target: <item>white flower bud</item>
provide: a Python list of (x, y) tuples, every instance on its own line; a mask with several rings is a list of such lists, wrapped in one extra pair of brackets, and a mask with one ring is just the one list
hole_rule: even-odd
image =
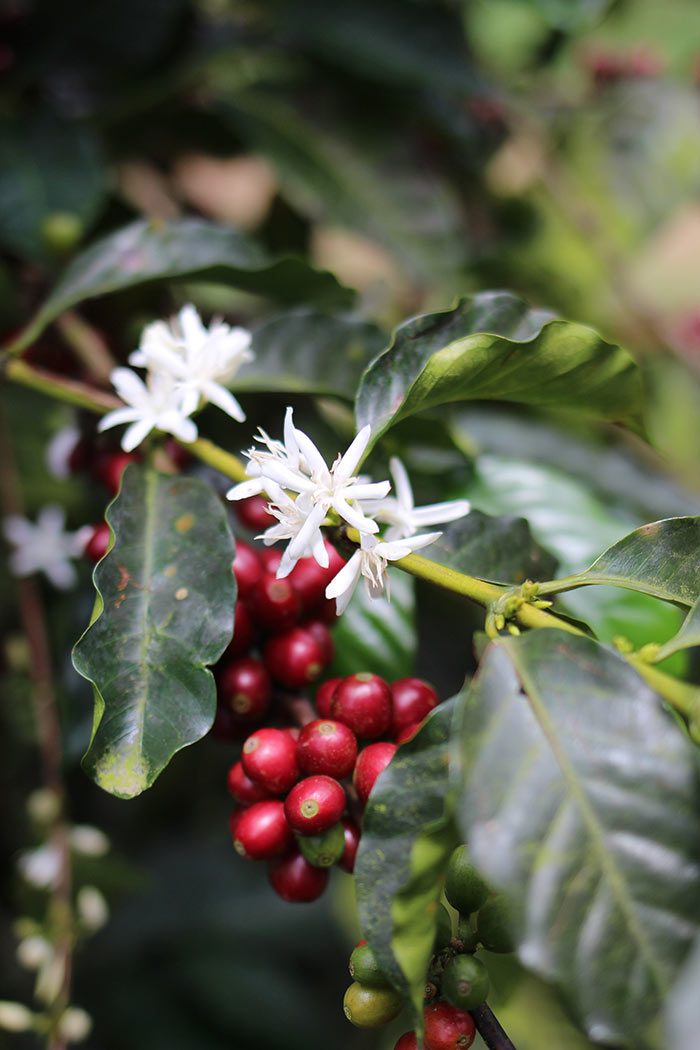
[(35, 997), (48, 1005), (53, 1004), (61, 990), (65, 973), (65, 960), (53, 954), (41, 967), (38, 973), (35, 988)]
[(17, 960), (21, 966), (28, 970), (37, 970), (53, 956), (53, 950), (51, 945), (43, 936), (35, 935), (21, 940), (16, 949)]
[(61, 853), (54, 845), (48, 843), (38, 848), (21, 854), (16, 864), (24, 880), (38, 889), (50, 889), (56, 885), (60, 876), (62, 860)]
[(79, 1042), (85, 1039), (89, 1034), (92, 1028), (92, 1020), (88, 1013), (79, 1007), (68, 1007), (64, 1012), (61, 1017), (58, 1024), (58, 1031), (65, 1039), (71, 1042)]
[(77, 852), (88, 856), (99, 857), (107, 853), (110, 847), (109, 838), (99, 829), (89, 825), (75, 825), (70, 832), (70, 845)]
[(81, 888), (77, 895), (77, 908), (80, 919), (89, 930), (94, 932), (101, 928), (109, 920), (109, 908), (103, 895), (96, 887), (87, 885)]
[(5, 1001), (0, 1001), (0, 1026), (8, 1031), (19, 1032), (31, 1030), (34, 1020), (34, 1016), (30, 1010), (23, 1005), (17, 1002)]
[(34, 790), (29, 796), (26, 803), (28, 815), (34, 822), (42, 824), (49, 824), (53, 822), (59, 817), (61, 809), (61, 802), (55, 791), (47, 788)]

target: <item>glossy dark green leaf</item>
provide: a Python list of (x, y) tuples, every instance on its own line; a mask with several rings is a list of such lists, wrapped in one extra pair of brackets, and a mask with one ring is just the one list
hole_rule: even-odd
[(631, 357), (620, 347), (606, 342), (593, 330), (571, 322), (551, 319), (552, 314), (528, 308), (527, 304), (508, 292), (486, 292), (462, 301), (453, 311), (417, 317), (397, 329), (392, 345), (371, 364), (364, 375), (355, 401), (358, 428), (370, 423), (374, 441), (394, 423), (424, 409), (459, 400), (493, 399), (551, 406), (593, 416), (616, 419), (638, 413), (642, 401), (638, 369)]
[(231, 639), (236, 581), (229, 569), (235, 549), (222, 503), (206, 483), (194, 478), (165, 476), (132, 464), (124, 473), (120, 493), (105, 514), (114, 534), (114, 546), (96, 568), (94, 575), (101, 612), (73, 649), (75, 669), (94, 684), (96, 705), (92, 738), (83, 766), (103, 789), (121, 797), (134, 797), (150, 786), (177, 751), (200, 738), (211, 728), (217, 698), (213, 676), (204, 666), (215, 662)]
[(381, 329), (370, 322), (348, 316), (334, 316), (307, 309), (302, 309), (276, 317), (257, 328), (253, 334), (252, 347), (256, 355), (255, 360), (244, 366), (236, 378), (236, 390), (254, 390), (330, 394), (351, 400), (363, 370), (385, 343), (385, 336)]
[(468, 515), (445, 527), (442, 536), (432, 544), (426, 552), (426, 557), (461, 572), (495, 582), (518, 584), (528, 579), (543, 579), (556, 570), (556, 559), (534, 539), (527, 521), (523, 518), (513, 516), (493, 517), (473, 509)]
[(700, 516), (690, 516), (666, 519), (644, 525), (624, 537), (607, 550), (585, 571), (569, 578), (572, 588), (592, 584), (610, 584), (642, 592), (682, 606), (692, 606), (700, 594)]
[(700, 985), (700, 937), (687, 959), (670, 996), (666, 1011), (666, 1023), (667, 1045), (675, 1050), (696, 1050), (700, 1031), (700, 997), (697, 992)]
[(416, 641), (414, 602), (414, 580), (405, 573), (389, 569), (390, 601), (385, 598), (369, 599), (362, 583), (358, 586), (348, 607), (334, 625), (335, 658), (329, 672), (331, 676), (345, 677), (361, 670), (370, 670), (388, 680), (404, 677), (412, 673)]
[(479, 672), (462, 702), (453, 758), (458, 818), (476, 864), (490, 883), (508, 895), (513, 905), (519, 958), (529, 968), (559, 985), (569, 1006), (592, 1040), (637, 1048), (650, 1046), (647, 1029), (655, 1022), (696, 932), (700, 918), (700, 787), (695, 749), (663, 708), (662, 701), (620, 657), (591, 640), (542, 629), (525, 636), (500, 640), (488, 649)]
[(400, 747), (392, 761), (375, 784), (365, 811), (362, 835), (354, 873), (358, 906), (363, 931), (383, 970), (397, 988), (418, 1005), (421, 1001), (436, 926), (435, 913), (442, 886), (441, 876), (455, 842), (449, 825), (447, 748), (454, 703), (450, 701), (438, 706), (415, 737)]
[(7, 250), (29, 259), (45, 259), (50, 253), (43, 231), (45, 222), (56, 213), (68, 213), (84, 228), (94, 220), (105, 195), (105, 174), (98, 144), (92, 132), (83, 125), (64, 122), (52, 114), (39, 114), (25, 121), (3, 121), (0, 127), (0, 241)]
[(22, 336), (22, 345), (27, 345), (59, 314), (82, 301), (157, 280), (196, 277), (229, 285), (287, 303), (303, 300), (326, 306), (347, 307), (352, 301), (354, 294), (340, 285), (330, 273), (315, 270), (300, 258), (290, 256), (270, 257), (246, 234), (199, 219), (186, 219), (153, 222), (139, 220), (95, 242), (72, 261)]

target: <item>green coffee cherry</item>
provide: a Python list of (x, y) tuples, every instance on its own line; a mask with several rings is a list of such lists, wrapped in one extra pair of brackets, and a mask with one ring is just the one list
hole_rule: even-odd
[(374, 953), (368, 944), (363, 944), (356, 947), (350, 956), (349, 967), (350, 974), (357, 983), (374, 988), (391, 988), (391, 983), (381, 969)]
[(301, 852), (307, 861), (314, 866), (323, 868), (330, 867), (342, 857), (345, 850), (345, 833), (343, 824), (339, 822), (322, 834), (310, 836), (298, 836), (298, 845)]
[(505, 898), (499, 895), (492, 895), (479, 910), (477, 917), (477, 935), (482, 946), (490, 951), (506, 953), (514, 951), (515, 945), (510, 931), (512, 920), (510, 909)]
[(446, 947), (450, 943), (452, 936), (452, 920), (449, 913), (443, 904), (439, 903), (437, 906), (436, 917), (436, 931), (434, 945), (436, 950)]
[(482, 1004), (486, 999), (489, 989), (489, 979), (488, 972), (483, 963), (472, 955), (464, 954), (453, 957), (446, 965), (442, 979), (442, 993), (445, 999), (452, 1005), (463, 1010), (471, 1010)]
[(450, 858), (447, 869), (445, 887), (445, 894), (450, 904), (463, 915), (468, 915), (478, 910), (486, 901), (489, 895), (489, 888), (470, 862), (466, 846), (460, 846), (455, 849)]
[(378, 1027), (394, 1019), (401, 1011), (403, 1004), (403, 997), (394, 988), (373, 988), (357, 982), (350, 985), (345, 994), (343, 1008), (346, 1016), (356, 1027)]

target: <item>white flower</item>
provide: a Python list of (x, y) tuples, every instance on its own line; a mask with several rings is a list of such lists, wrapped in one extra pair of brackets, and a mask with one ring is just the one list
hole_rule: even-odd
[(409, 478), (404, 466), (397, 457), (391, 457), (390, 462), (390, 470), (394, 481), (396, 496), (389, 496), (383, 500), (371, 503), (364, 508), (380, 521), (390, 525), (383, 537), (390, 541), (412, 536), (422, 527), (449, 522), (464, 516), (470, 512), (470, 503), (466, 500), (447, 501), (418, 508), (414, 506), (413, 494)]
[(10, 1001), (0, 1001), (0, 1027), (8, 1031), (17, 1032), (22, 1032), (30, 1030), (34, 1025), (34, 1014), (21, 1003)]
[(105, 925), (109, 918), (109, 907), (103, 895), (95, 886), (85, 885), (79, 889), (76, 899), (77, 910), (80, 918), (84, 925), (93, 932)]
[(110, 844), (108, 837), (99, 829), (90, 825), (75, 825), (71, 828), (69, 836), (71, 848), (75, 851), (87, 856), (100, 857), (109, 852)]
[[(323, 568), (328, 567), (329, 562), (320, 527), (329, 511), (334, 510), (338, 516), (363, 534), (376, 533), (379, 527), (375, 521), (363, 513), (358, 501), (384, 498), (390, 489), (389, 481), (372, 483), (354, 473), (368, 444), (371, 428), (367, 425), (356, 436), (344, 454), (338, 456), (330, 469), (316, 446), (306, 434), (293, 426), (292, 409), (287, 408), (284, 442), (273, 441), (261, 430), (258, 440), (265, 448), (249, 450), (247, 472), (253, 479), (235, 486), (226, 494), (229, 499), (237, 500), (264, 491), (272, 499), (271, 512), (280, 522), (263, 533), (264, 542), (271, 543), (283, 538), (291, 540), (276, 575), (286, 576), (300, 558), (312, 555)], [(297, 493), (293, 500), (287, 492)]]
[(49, 441), (45, 453), (45, 459), (47, 467), (52, 476), (62, 481), (70, 476), (70, 459), (80, 440), (81, 436), (80, 428), (73, 424), (69, 424), (58, 430)]
[(388, 561), (396, 561), (433, 542), (440, 536), (440, 531), (386, 543), (374, 536), (363, 534), (361, 538), (361, 546), (328, 585), (325, 592), (326, 598), (336, 598), (336, 609), (338, 616), (345, 610), (362, 575), (365, 579), (365, 587), (370, 598), (380, 597), (385, 587), (386, 570)]
[(80, 555), (92, 531), (91, 527), (87, 526), (75, 532), (64, 532), (65, 511), (57, 505), (47, 505), (40, 510), (35, 524), (21, 515), (10, 515), (4, 519), (3, 528), (5, 537), (14, 547), (9, 560), (10, 569), (16, 576), (25, 576), (41, 570), (55, 587), (67, 590), (76, 584), (77, 574), (69, 559)]
[(58, 1022), (58, 1030), (65, 1040), (69, 1042), (81, 1042), (90, 1034), (93, 1024), (92, 1019), (88, 1013), (81, 1008), (73, 1006), (65, 1009)]
[(182, 408), (182, 397), (178, 392), (175, 380), (168, 373), (148, 372), (146, 385), (133, 370), (121, 367), (113, 370), (110, 378), (125, 406), (106, 414), (98, 424), (98, 430), (102, 431), (125, 422), (131, 423), (122, 438), (121, 445), (124, 451), (129, 452), (136, 448), (154, 428), (170, 433), (187, 444), (197, 438), (197, 427)]
[(39, 889), (50, 889), (55, 888), (61, 876), (62, 866), (62, 854), (58, 848), (49, 842), (39, 847), (22, 853), (17, 860), (17, 866), (23, 878), (31, 885)]
[(147, 367), (151, 372), (165, 373), (171, 376), (182, 399), (183, 414), (189, 416), (203, 403), (212, 402), (237, 421), (243, 422), (246, 417), (238, 401), (223, 384), (231, 380), (242, 364), (253, 359), (255, 355), (250, 348), (251, 332), (241, 327), (232, 327), (219, 321), (214, 321), (209, 329), (204, 326), (195, 307), (188, 303), (171, 322), (157, 321), (147, 326), (143, 331), (139, 349), (129, 356), (130, 364)]

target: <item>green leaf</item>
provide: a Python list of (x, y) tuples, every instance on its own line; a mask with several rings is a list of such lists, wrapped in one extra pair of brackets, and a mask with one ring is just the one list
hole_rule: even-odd
[(370, 600), (363, 585), (358, 586), (348, 607), (333, 628), (336, 655), (328, 672), (330, 676), (345, 677), (365, 668), (388, 680), (407, 676), (412, 672), (416, 641), (414, 602), (414, 580), (405, 573), (389, 569), (390, 602), (384, 597)]
[(74, 668), (94, 684), (96, 703), (92, 740), (83, 761), (84, 768), (104, 790), (121, 797), (134, 797), (151, 785), (176, 751), (201, 738), (211, 728), (217, 698), (213, 677), (204, 665), (214, 663), (232, 638), (235, 579), (228, 570), (235, 551), (224, 508), (211, 488), (196, 478), (162, 476), (133, 464), (124, 472), (120, 493), (105, 514), (115, 537), (113, 548), (97, 566), (93, 577), (103, 609), (73, 649)]
[(567, 321), (551, 320), (551, 314), (530, 309), (525, 302), (506, 292), (485, 292), (463, 301), (451, 312), (419, 316), (398, 328), (391, 346), (373, 362), (365, 372), (355, 401), (358, 428), (370, 423), (374, 442), (394, 423), (424, 409), (459, 400), (493, 399), (539, 405), (551, 405), (581, 414), (616, 419), (637, 413), (641, 405), (641, 387), (638, 369), (626, 351), (603, 340), (594, 330)]
[(54, 114), (40, 113), (24, 121), (5, 120), (0, 127), (0, 242), (12, 252), (29, 259), (44, 259), (50, 254), (41, 228), (50, 216), (59, 213), (70, 214), (84, 227), (90, 224), (96, 216), (105, 194), (103, 165), (96, 139), (85, 126), (61, 121)]
[(700, 577), (697, 570), (700, 557), (700, 516), (687, 516), (667, 519), (642, 526), (621, 539), (607, 550), (585, 571), (569, 578), (571, 585), (577, 587), (592, 584), (610, 584), (645, 593), (682, 606), (692, 606), (700, 594)]
[(687, 959), (673, 990), (667, 1006), (666, 1021), (667, 1045), (675, 1050), (696, 1050), (700, 1028), (700, 997), (697, 992), (700, 985), (700, 937)]
[(435, 709), (419, 732), (399, 748), (391, 763), (376, 782), (365, 810), (362, 835), (354, 873), (359, 914), (364, 933), (382, 969), (397, 988), (411, 999), (419, 1012), (436, 927), (435, 914), (442, 884), (440, 876), (455, 843), (454, 832), (449, 832), (447, 744), (454, 704), (448, 700)]
[(384, 345), (385, 336), (381, 329), (370, 322), (348, 316), (332, 316), (308, 309), (301, 309), (276, 317), (254, 330), (252, 345), (256, 355), (255, 360), (244, 367), (236, 378), (236, 391), (256, 390), (327, 394), (352, 399), (363, 369)]
[(591, 640), (542, 629), (520, 638), (501, 639), (488, 649), (480, 669), (461, 705), (453, 766), (458, 797), (457, 814), (475, 862), (489, 882), (510, 897), (515, 915), (519, 959), (529, 968), (559, 985), (570, 1008), (592, 1040), (634, 1047), (650, 1046), (647, 1036), (697, 930), (700, 887), (700, 791), (695, 750), (663, 708), (661, 700), (622, 659)]
[(534, 539), (528, 523), (524, 518), (512, 516), (492, 517), (478, 510), (472, 510), (468, 515), (446, 527), (441, 537), (429, 546), (426, 557), (461, 572), (494, 582), (518, 584), (528, 579), (542, 579), (555, 570), (557, 560)]
[(330, 273), (316, 271), (299, 257), (270, 257), (245, 234), (198, 219), (187, 219), (153, 222), (139, 220), (95, 242), (72, 261), (16, 345), (26, 346), (57, 316), (79, 302), (157, 280), (197, 276), (210, 281), (216, 281), (287, 303), (309, 300), (319, 305), (345, 307), (351, 304), (355, 294), (340, 285)]
[(659, 662), (680, 651), (700, 645), (700, 598), (698, 598), (691, 608), (678, 633), (661, 646), (655, 658), (655, 662)]

